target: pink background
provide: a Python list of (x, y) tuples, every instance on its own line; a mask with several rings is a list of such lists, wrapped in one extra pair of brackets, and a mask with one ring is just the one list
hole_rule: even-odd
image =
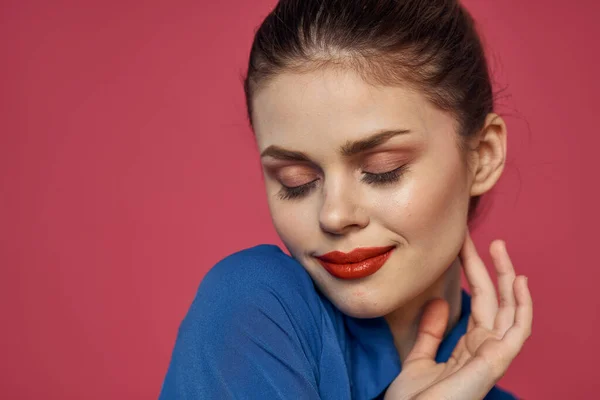
[[(2, 320), (0, 332), (0, 397), (8, 399), (142, 399), (157, 398), (180, 323), (206, 270), (228, 253), (263, 242), (279, 243), (268, 214), (255, 145), (245, 119), (241, 80), (254, 30), (276, 0), (187, 1), (23, 1), (2, 1), (0, 16), (0, 309)], [(499, 89), (503, 88), (500, 108), (509, 124), (509, 165), (474, 236), (482, 257), (489, 262), (487, 247), (493, 238), (504, 238), (519, 271), (529, 276), (535, 305), (534, 334), (501, 383), (526, 399), (590, 399), (599, 386), (595, 360), (600, 354), (598, 245), (599, 199), (598, 71), (598, 1), (471, 0), (466, 3), (482, 26)]]

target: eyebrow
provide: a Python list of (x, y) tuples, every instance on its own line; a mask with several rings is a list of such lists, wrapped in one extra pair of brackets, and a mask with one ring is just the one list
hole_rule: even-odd
[[(364, 139), (356, 141), (349, 141), (340, 148), (340, 153), (347, 158), (374, 148), (384, 143), (393, 137), (410, 133), (410, 130), (400, 129), (395, 130), (386, 130), (377, 132)], [(285, 149), (275, 145), (271, 145), (264, 150), (261, 154), (261, 158), (267, 156), (281, 160), (292, 161), (310, 161), (309, 157), (304, 154), (305, 153)]]

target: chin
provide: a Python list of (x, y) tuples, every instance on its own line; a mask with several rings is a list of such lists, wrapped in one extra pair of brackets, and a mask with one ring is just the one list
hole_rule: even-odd
[(356, 308), (351, 308), (347, 310), (345, 309), (340, 309), (341, 312), (353, 318), (366, 319), (382, 317), (390, 313), (388, 312), (384, 312), (376, 308), (378, 307), (354, 307)]
[(362, 294), (357, 290), (343, 295), (330, 296), (327, 294), (328, 299), (343, 313), (351, 317), (358, 318), (375, 318), (382, 317), (390, 313), (397, 308), (396, 302), (391, 302), (389, 296), (382, 297), (375, 294)]

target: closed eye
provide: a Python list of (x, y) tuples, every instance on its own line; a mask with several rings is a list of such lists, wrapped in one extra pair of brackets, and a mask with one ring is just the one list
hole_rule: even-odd
[(288, 187), (282, 184), (282, 187), (278, 194), (278, 197), (283, 200), (294, 199), (303, 197), (309, 193), (315, 187), (318, 180), (318, 178), (314, 180), (305, 184), (293, 187)]
[[(383, 186), (397, 182), (409, 167), (406, 164), (393, 170), (381, 173), (377, 173), (363, 172), (362, 181), (369, 184)], [(319, 178), (305, 184), (293, 187), (284, 186), (283, 184), (281, 189), (277, 194), (280, 199), (285, 200), (289, 200), (301, 198), (309, 194), (317, 185)]]
[(407, 166), (406, 164), (393, 170), (381, 173), (375, 173), (363, 172), (363, 176), (362, 181), (369, 184), (378, 185), (384, 185), (394, 183), (398, 181), (403, 174), (407, 170)]

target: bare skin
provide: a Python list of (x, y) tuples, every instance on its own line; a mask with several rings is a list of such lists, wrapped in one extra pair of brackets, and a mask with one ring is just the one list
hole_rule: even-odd
[[(407, 87), (372, 86), (351, 71), (324, 69), (305, 73), (281, 73), (254, 94), (253, 121), (264, 173), (267, 198), (274, 226), (293, 257), (301, 263), (317, 286), (342, 313), (359, 318), (386, 317), (404, 370), (390, 389), (389, 397), (398, 392), (398, 398), (446, 398), (477, 399), (478, 393), (492, 385), (523, 345), (512, 340), (505, 346), (503, 332), (487, 322), (497, 307), (490, 306), (493, 292), (479, 290), (484, 279), (474, 263), (474, 247), (469, 250), (467, 216), (470, 197), (488, 192), (500, 178), (506, 158), (506, 125), (497, 114), (488, 115), (481, 131), (469, 141), (467, 155), (459, 151), (456, 120), (452, 114), (436, 108), (420, 93)], [(343, 280), (330, 275), (314, 257), (334, 250), (348, 252), (358, 247), (396, 246), (383, 268), (372, 275), (357, 280)], [(464, 267), (471, 283), (475, 282), (473, 303), (474, 327), (458, 347), (456, 361), (438, 366), (426, 357), (434, 353), (444, 333), (454, 326), (460, 313), (460, 272)], [(515, 282), (513, 298), (501, 287), (501, 298), (511, 298), (521, 310), (528, 299), (520, 277)], [(532, 320), (524, 316), (513, 323), (527, 332)], [(507, 349), (500, 357), (502, 362), (488, 358), (490, 345), (492, 350)], [(498, 348), (486, 341), (480, 338), (495, 338), (502, 346)], [(496, 260), (501, 258), (499, 244), (494, 244)], [(508, 320), (510, 313), (504, 310), (501, 320)], [(474, 393), (474, 397), (460, 397), (465, 393)], [(394, 177), (381, 184), (381, 177)]]
[(472, 313), (469, 321), (467, 333), (462, 337), (447, 363), (435, 363), (435, 356), (445, 330), (448, 318), (448, 304), (440, 299), (430, 301), (421, 320), (415, 345), (405, 361), (402, 372), (393, 382), (386, 393), (385, 399), (399, 400), (404, 399), (482, 399), (503, 374), (520, 351), (524, 343), (531, 334), (533, 307), (526, 277), (516, 275), (504, 242), (499, 239), (491, 243), (490, 250), (498, 277), (499, 302), (491, 279), (484, 264), (479, 256), (468, 233), (461, 253), (461, 258), (472, 296)]

